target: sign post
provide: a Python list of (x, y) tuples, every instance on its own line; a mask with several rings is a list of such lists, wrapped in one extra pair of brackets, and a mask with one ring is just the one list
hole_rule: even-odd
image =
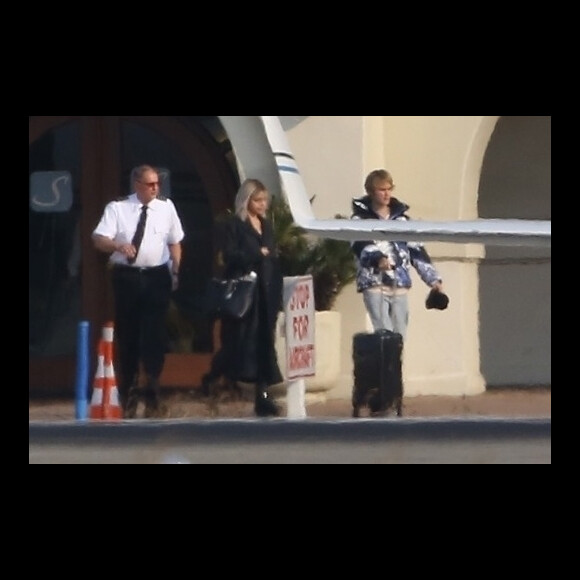
[(313, 280), (312, 276), (284, 277), (284, 304), (285, 322), (287, 389), (287, 417), (293, 419), (301, 419), (306, 417), (305, 398), (306, 387), (305, 378), (315, 376), (316, 372), (315, 331), (315, 310)]

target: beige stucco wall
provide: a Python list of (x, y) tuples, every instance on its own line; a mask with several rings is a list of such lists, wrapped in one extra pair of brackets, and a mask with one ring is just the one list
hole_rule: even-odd
[[(398, 195), (413, 207), (411, 213), (415, 219), (472, 219), (477, 216), (477, 197), (479, 174), (486, 144), (498, 117), (418, 117), (312, 116), (288, 130), (288, 137), (308, 191), (316, 195), (314, 210), (317, 217), (332, 217), (335, 213), (350, 214), (350, 198), (363, 193), (362, 184), (367, 173), (378, 167), (388, 168), (395, 177)], [(427, 289), (417, 276), (411, 298), (411, 316), (404, 360), (405, 389), (406, 395), (435, 394), (470, 395), (485, 391), (485, 385), (479, 369), (477, 265), (464, 259), (482, 254), (482, 247), (475, 245), (431, 244), (427, 247), (436, 261), (452, 300), (451, 308), (445, 312), (426, 311), (424, 304)], [(337, 307), (343, 314), (340, 381), (328, 396), (341, 398), (349, 396), (352, 388), (352, 334), (369, 329), (361, 297), (350, 287), (340, 298)]]
[[(313, 210), (318, 218), (330, 218), (337, 214), (350, 215), (352, 196), (362, 195), (365, 176), (374, 168), (385, 167), (393, 173), (397, 187), (396, 194), (411, 206), (410, 214), (415, 219), (435, 220), (474, 219), (478, 217), (478, 201), (485, 157), (500, 116), (310, 116), (281, 118), (307, 190), (314, 197)], [(481, 265), (486, 259), (485, 248), (479, 245), (430, 243), (427, 247), (442, 276), (452, 303), (446, 312), (427, 311), (424, 306), (427, 289), (417, 276), (410, 299), (411, 317), (404, 358), (405, 395), (471, 395), (483, 392), (487, 385), (481, 373), (480, 315), (480, 283)], [(508, 367), (515, 358), (529, 370), (524, 380), (531, 384), (537, 376), (543, 385), (550, 380), (549, 330), (523, 324), (519, 332), (535, 335), (533, 347), (526, 343), (516, 353), (509, 348), (517, 343), (513, 329), (504, 329), (501, 346), (486, 356), (488, 376), (507, 376), (512, 385), (522, 373)], [(332, 398), (350, 398), (352, 386), (352, 335), (370, 328), (361, 298), (352, 286), (340, 295), (336, 308), (342, 313), (340, 370), (339, 378), (328, 394)], [(516, 217), (526, 201), (521, 187), (518, 191), (503, 178), (504, 188), (495, 193)], [(519, 279), (518, 266), (500, 266), (503, 275), (497, 281), (497, 291), (517, 303), (521, 290), (510, 285), (509, 279)], [(537, 266), (545, 302), (541, 305), (542, 319), (550, 320), (550, 258)], [(274, 186), (275, 166), (266, 160), (256, 161), (256, 147), (252, 144), (253, 154), (245, 156), (254, 173), (259, 173)], [(515, 158), (514, 151), (522, 148), (517, 142), (506, 149), (498, 149), (504, 164), (521, 165), (521, 160)], [(486, 309), (484, 320), (494, 328), (501, 327), (502, 310), (493, 305)], [(235, 136), (237, 122), (227, 122), (234, 131), (234, 141), (247, 143), (248, 127), (244, 126)], [(538, 309), (533, 302), (527, 302), (519, 316), (522, 321)], [(550, 170), (550, 158), (540, 148), (546, 176)], [(538, 353), (549, 353), (535, 366)], [(514, 126), (531, 118), (515, 118)], [(537, 198), (552, 192), (531, 192)], [(221, 117), (225, 119), (258, 119), (247, 117)], [(531, 137), (525, 132), (518, 137), (523, 141)], [(545, 133), (530, 136), (543, 138)], [(551, 219), (541, 214), (539, 219)]]

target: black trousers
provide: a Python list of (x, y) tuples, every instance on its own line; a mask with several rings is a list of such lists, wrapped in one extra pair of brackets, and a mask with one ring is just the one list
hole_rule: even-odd
[(114, 266), (112, 276), (113, 289), (115, 302), (115, 334), (119, 357), (120, 371), (119, 391), (122, 399), (126, 401), (129, 390), (137, 379), (140, 363), (149, 380), (158, 380), (163, 369), (167, 344), (166, 325), (166, 318), (169, 306), (172, 288), (171, 276), (168, 267), (166, 265), (155, 268), (142, 269), (125, 266)]

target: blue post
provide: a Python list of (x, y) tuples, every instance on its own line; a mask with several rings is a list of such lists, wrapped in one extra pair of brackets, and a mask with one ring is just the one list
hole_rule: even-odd
[(81, 321), (78, 326), (77, 341), (77, 362), (76, 375), (75, 398), (75, 415), (77, 420), (83, 421), (88, 419), (89, 391), (89, 322), (85, 321)]

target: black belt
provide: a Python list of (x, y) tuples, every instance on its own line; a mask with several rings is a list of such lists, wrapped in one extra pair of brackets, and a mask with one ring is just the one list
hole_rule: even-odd
[(151, 273), (160, 271), (164, 268), (169, 273), (168, 265), (164, 264), (159, 266), (151, 267), (142, 267), (134, 266), (119, 264), (114, 264), (113, 268), (118, 271), (136, 273)]

